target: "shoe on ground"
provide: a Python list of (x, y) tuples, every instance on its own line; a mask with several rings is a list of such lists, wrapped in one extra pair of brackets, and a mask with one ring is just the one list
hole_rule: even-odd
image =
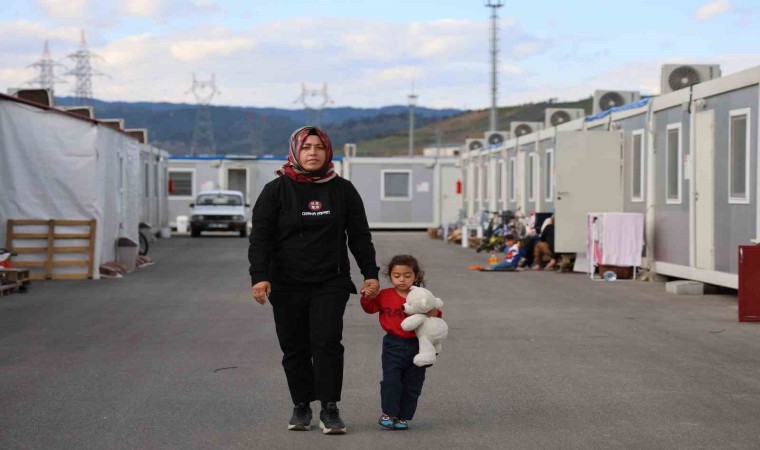
[(298, 431), (309, 431), (312, 418), (312, 411), (308, 403), (299, 403), (294, 407), (293, 414), (290, 420), (288, 427), (289, 430)]
[(550, 262), (546, 265), (546, 269), (550, 270), (554, 270), (556, 267), (557, 263), (555, 259), (553, 259), (549, 261)]
[(535, 264), (532, 266), (532, 270), (537, 271), (541, 270), (541, 266), (539, 264)]
[(406, 420), (396, 419), (393, 424), (393, 429), (396, 430), (408, 430), (409, 428), (408, 423)]
[(386, 428), (393, 428), (395, 419), (385, 414), (383, 414), (378, 421), (379, 425), (380, 425)]
[(320, 412), (320, 427), (324, 434), (346, 434), (346, 427), (339, 414), (339, 410), (335, 402), (327, 402), (324, 408)]

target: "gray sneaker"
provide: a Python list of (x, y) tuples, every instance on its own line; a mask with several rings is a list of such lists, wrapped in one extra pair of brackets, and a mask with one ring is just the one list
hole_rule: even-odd
[(312, 411), (308, 403), (300, 403), (294, 406), (293, 414), (290, 420), (288, 427), (289, 430), (300, 431), (306, 431), (310, 429), (310, 425), (312, 418)]
[(339, 410), (335, 402), (329, 402), (324, 406), (326, 407), (320, 411), (320, 427), (324, 434), (346, 434), (346, 427), (339, 414)]

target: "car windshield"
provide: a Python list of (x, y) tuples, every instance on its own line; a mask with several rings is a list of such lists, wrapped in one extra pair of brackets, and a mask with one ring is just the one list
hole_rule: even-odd
[(199, 195), (196, 202), (198, 205), (221, 206), (242, 206), (242, 199), (240, 196), (228, 194), (205, 194), (203, 195)]

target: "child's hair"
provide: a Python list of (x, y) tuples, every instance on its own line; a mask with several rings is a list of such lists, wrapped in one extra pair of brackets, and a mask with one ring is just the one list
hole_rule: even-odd
[(420, 287), (425, 287), (424, 276), (425, 272), (420, 267), (418, 260), (414, 257), (410, 255), (394, 255), (388, 265), (385, 275), (390, 277), (390, 273), (394, 267), (402, 265), (411, 267), (416, 277), (414, 285)]

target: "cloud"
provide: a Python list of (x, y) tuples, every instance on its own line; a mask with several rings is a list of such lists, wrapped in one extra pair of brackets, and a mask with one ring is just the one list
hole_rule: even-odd
[(170, 46), (171, 55), (175, 58), (182, 61), (194, 61), (221, 56), (227, 56), (237, 52), (251, 49), (255, 46), (253, 40), (249, 38), (237, 37), (229, 37), (231, 38), (187, 40), (175, 43)]
[(714, 0), (699, 7), (693, 17), (698, 21), (705, 21), (722, 15), (732, 8), (729, 0)]
[(37, 0), (37, 4), (47, 14), (54, 17), (67, 19), (80, 18), (86, 15), (89, 4), (88, 0)]

